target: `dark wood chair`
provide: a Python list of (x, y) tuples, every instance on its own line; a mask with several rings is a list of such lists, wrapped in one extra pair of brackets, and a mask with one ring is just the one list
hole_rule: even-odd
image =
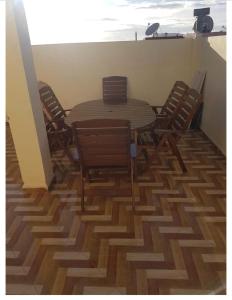
[(43, 110), (44, 114), (49, 122), (51, 122), (55, 129), (60, 129), (64, 127), (65, 127), (64, 120), (64, 119), (67, 115), (67, 112), (71, 110), (69, 109), (64, 109), (60, 103), (51, 87), (46, 83), (39, 80), (38, 84), (39, 92), (41, 101), (43, 106)]
[[(162, 127), (166, 126), (167, 128), (169, 124), (168, 119), (170, 121), (173, 116), (177, 111), (187, 92), (189, 88), (187, 84), (182, 81), (176, 81), (168, 97), (168, 98), (163, 106), (152, 106), (153, 109), (156, 115), (156, 126)], [(165, 122), (167, 123), (164, 123), (164, 117), (165, 118)]]
[[(194, 116), (201, 104), (202, 100), (202, 96), (198, 92), (193, 89), (188, 89), (188, 90), (184, 97), (184, 101), (181, 101), (181, 104), (169, 123), (169, 128), (156, 128), (154, 124), (149, 131), (145, 132), (141, 132), (138, 136), (138, 144), (142, 146), (142, 147), (146, 145), (146, 147), (150, 146), (155, 147), (157, 153), (159, 151), (164, 147), (162, 146), (168, 145), (171, 149), (173, 153), (177, 158), (180, 165), (183, 171), (186, 172), (187, 170), (177, 146), (177, 142), (186, 131), (189, 127)], [(150, 138), (147, 144), (147, 134)], [(148, 160), (152, 160), (154, 156), (153, 156)]]
[[(64, 110), (54, 93), (51, 87), (45, 82), (39, 81), (38, 83), (38, 87), (41, 101), (43, 110), (44, 118), (47, 134), (48, 140), (51, 156), (56, 155), (59, 151), (60, 161), (62, 161), (63, 156), (67, 156), (72, 164), (76, 164), (70, 152), (70, 146), (73, 142), (72, 129), (64, 123), (64, 119), (66, 115), (69, 110)], [(58, 163), (54, 162), (54, 167), (60, 174), (64, 174), (64, 168)]]
[(136, 155), (136, 151), (135, 144), (131, 144), (130, 140), (131, 138), (130, 123), (126, 120), (117, 120), (99, 119), (97, 120), (92, 120), (76, 122), (72, 124), (74, 138), (76, 143), (80, 163), (81, 177), (81, 203), (82, 211), (84, 208), (84, 178), (88, 177), (88, 173), (89, 169), (116, 168), (126, 168), (130, 174), (131, 182), (132, 206), (134, 210), (134, 163)]
[[(48, 139), (51, 153), (53, 150), (55, 151), (61, 147), (65, 143), (62, 141), (67, 140), (72, 141), (72, 129), (65, 124), (64, 119), (67, 115), (67, 113), (71, 109), (64, 110), (54, 93), (51, 87), (45, 82), (39, 81), (38, 83), (38, 87), (41, 101), (43, 110), (45, 123), (47, 131)], [(58, 138), (63, 140), (58, 140)]]
[(127, 103), (127, 77), (119, 76), (109, 76), (111, 77), (107, 77), (103, 78), (103, 99), (104, 103), (111, 104)]

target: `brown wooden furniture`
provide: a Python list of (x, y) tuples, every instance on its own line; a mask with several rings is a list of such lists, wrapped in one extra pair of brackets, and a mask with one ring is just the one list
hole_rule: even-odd
[(134, 178), (134, 165), (135, 153), (131, 155), (131, 147), (130, 140), (131, 136), (130, 127), (130, 122), (125, 120), (115, 120), (99, 119), (97, 120), (91, 120), (79, 122), (78, 121), (72, 124), (73, 132), (80, 162), (81, 176), (81, 203), (82, 211), (84, 208), (84, 179), (88, 174), (89, 169), (114, 168), (126, 168), (130, 175), (131, 181), (132, 205), (134, 209), (134, 192), (133, 188)]
[(115, 119), (130, 120), (130, 125), (132, 130), (137, 130), (138, 128), (142, 128), (149, 125), (153, 123), (156, 117), (153, 111), (151, 106), (146, 102), (141, 100), (133, 99), (128, 99), (126, 103), (116, 105), (112, 105), (104, 103), (101, 98), (98, 100), (94, 100), (81, 103), (73, 107), (73, 108), (69, 114), (65, 119), (65, 123), (69, 126), (71, 126), (73, 122), (80, 121), (95, 119)]
[(171, 119), (171, 122), (169, 122), (169, 129), (165, 128), (164, 129), (156, 128), (154, 123), (149, 132), (142, 132), (138, 137), (138, 143), (143, 146), (148, 144), (147, 141), (147, 136), (150, 136), (149, 142), (153, 141), (149, 144), (155, 147), (158, 152), (165, 145), (169, 145), (173, 152), (176, 156), (183, 171), (186, 172), (187, 170), (184, 163), (180, 153), (177, 147), (177, 143), (181, 136), (189, 127), (194, 116), (202, 102), (202, 96), (198, 92), (193, 89), (189, 89), (184, 97), (184, 101), (182, 101), (176, 112)]
[[(157, 116), (157, 117), (160, 115), (166, 115), (171, 116), (176, 113), (177, 110), (180, 105), (181, 101), (183, 101), (185, 95), (189, 88), (187, 84), (186, 84), (182, 81), (176, 81), (168, 97), (168, 98), (163, 106), (152, 106), (153, 109)], [(160, 109), (160, 112), (157, 110)]]
[(45, 115), (47, 120), (52, 123), (55, 129), (59, 129), (64, 127), (65, 126), (64, 122), (64, 118), (67, 116), (67, 112), (71, 110), (69, 109), (63, 109), (54, 92), (50, 86), (47, 83), (40, 81), (38, 83), (39, 92), (41, 101), (42, 102), (44, 115)]
[[(64, 110), (54, 93), (51, 87), (46, 83), (39, 80), (38, 85), (40, 97), (42, 103), (44, 118), (47, 134), (50, 151), (51, 155), (59, 150), (62, 150), (62, 156), (67, 156), (73, 164), (72, 156), (69, 151), (69, 145), (72, 144), (72, 132), (71, 128), (64, 123), (64, 119), (67, 115), (68, 110)], [(56, 166), (59, 170), (61, 169), (57, 164)]]
[(102, 81), (103, 85), (103, 101), (106, 103), (111, 104), (126, 103), (127, 101), (127, 77), (121, 76), (110, 76), (108, 77), (104, 77)]
[[(136, 130), (152, 125), (155, 119), (155, 115), (153, 111), (151, 106), (146, 102), (141, 100), (135, 99), (128, 99), (126, 103), (114, 105), (104, 103), (102, 99), (94, 100), (81, 103), (77, 105), (72, 109), (70, 113), (65, 119), (65, 123), (70, 126), (77, 121), (85, 121), (95, 119), (113, 119), (130, 120), (130, 127), (132, 134), (136, 134)], [(137, 169), (135, 166), (135, 173)]]

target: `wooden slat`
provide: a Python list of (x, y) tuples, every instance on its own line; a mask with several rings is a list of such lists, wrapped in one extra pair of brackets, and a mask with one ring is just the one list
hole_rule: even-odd
[(201, 95), (196, 91), (192, 89), (189, 89), (184, 97), (184, 100), (177, 111), (172, 123), (171, 127), (174, 129), (187, 129), (189, 126), (193, 118), (201, 103), (202, 99)]
[(118, 103), (122, 103), (127, 101), (127, 79), (126, 77), (118, 76), (110, 76), (112, 77), (107, 77), (103, 78), (103, 101), (106, 103), (110, 103), (114, 104)]
[(178, 81), (174, 83), (174, 85), (165, 104), (164, 105), (161, 110), (161, 114), (165, 113), (169, 115), (167, 116), (174, 116), (178, 109), (180, 105), (183, 100), (185, 95), (189, 88), (188, 87), (184, 82)]
[(41, 88), (39, 88), (40, 98), (46, 110), (50, 117), (49, 119), (51, 119), (63, 117), (65, 116), (64, 110), (63, 109), (59, 102), (50, 86), (44, 83), (43, 84)]

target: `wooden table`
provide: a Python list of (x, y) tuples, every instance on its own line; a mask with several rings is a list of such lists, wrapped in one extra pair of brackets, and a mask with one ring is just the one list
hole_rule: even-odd
[(146, 102), (141, 100), (133, 99), (128, 99), (127, 103), (119, 104), (105, 104), (102, 99), (98, 100), (94, 100), (82, 103), (74, 106), (70, 113), (65, 119), (65, 123), (70, 126), (73, 122), (78, 121), (82, 121), (92, 119), (122, 119), (129, 120), (131, 125), (131, 129), (134, 130), (147, 126), (154, 122), (155, 118), (155, 114), (150, 105)]
[[(69, 115), (65, 119), (65, 123), (70, 127), (74, 121), (81, 121), (93, 119), (122, 119), (129, 120), (130, 122), (132, 136), (131, 137), (133, 141), (137, 142), (137, 130), (143, 128), (152, 124), (155, 120), (155, 114), (150, 105), (146, 102), (141, 100), (133, 99), (127, 99), (127, 103), (119, 104), (105, 104), (102, 99), (94, 100), (81, 103), (73, 107)], [(137, 157), (142, 152), (146, 151), (143, 149), (138, 150)], [(147, 161), (147, 165), (145, 168), (149, 166)], [(136, 165), (135, 169), (139, 168)], [(147, 157), (146, 153), (143, 154)], [(141, 173), (142, 169), (138, 172)]]

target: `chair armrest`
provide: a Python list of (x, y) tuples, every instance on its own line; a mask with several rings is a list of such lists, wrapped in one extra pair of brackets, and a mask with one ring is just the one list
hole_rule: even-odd
[(57, 129), (47, 130), (47, 134), (49, 142), (52, 145), (58, 145), (60, 150), (61, 148), (67, 152), (68, 151), (67, 146), (73, 143), (73, 139), (71, 130), (69, 127), (65, 127), (67, 128)]
[(155, 124), (156, 120), (154, 121), (150, 124), (148, 125), (143, 126), (145, 127), (141, 127), (136, 130), (136, 135), (135, 140), (137, 139), (137, 135), (147, 131), (152, 130), (155, 126)]
[(67, 128), (57, 129), (54, 128), (54, 130), (51, 130), (46, 133), (50, 136), (58, 137), (61, 136), (65, 136), (63, 135), (70, 132), (70, 130), (67, 126)]
[(157, 129), (168, 129), (170, 126), (172, 119), (172, 117), (166, 116), (160, 116), (158, 115), (155, 121), (154, 126), (154, 130)]
[(70, 128), (69, 126), (65, 124), (64, 119), (58, 119), (54, 118), (52, 119), (48, 122), (46, 123), (46, 127), (47, 125), (51, 125), (53, 126), (55, 130), (59, 130), (63, 128)]
[(174, 134), (179, 135), (184, 133), (186, 131), (182, 130), (168, 129), (154, 129), (154, 133), (159, 135), (166, 134)]

